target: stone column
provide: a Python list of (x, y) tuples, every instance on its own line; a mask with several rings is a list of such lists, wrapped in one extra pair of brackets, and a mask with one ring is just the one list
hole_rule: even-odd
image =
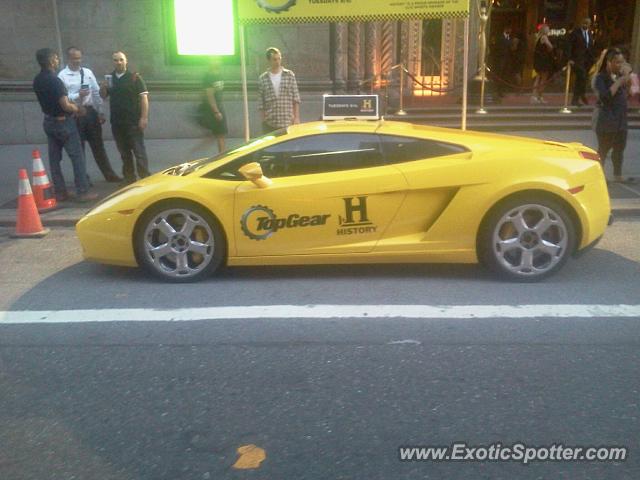
[(348, 24), (343, 22), (336, 23), (333, 31), (334, 57), (334, 89), (335, 93), (342, 93), (346, 92), (347, 80), (348, 42)]
[[(419, 35), (415, 30), (415, 21), (409, 20), (399, 21), (400, 56), (397, 60), (406, 70), (415, 75), (414, 68), (415, 68), (416, 52), (416, 48), (419, 48)], [(404, 81), (403, 84), (405, 98), (411, 96), (412, 80), (407, 74), (403, 74)], [(416, 45), (416, 40), (418, 40), (418, 45)], [(399, 73), (397, 78), (400, 78)]]
[(460, 44), (459, 37), (458, 20), (454, 19), (443, 19), (442, 50), (442, 66), (440, 76), (440, 89), (446, 92), (452, 89), (460, 84), (459, 79), (462, 72), (458, 65), (463, 62), (456, 61), (463, 58), (464, 51), (459, 48)]
[(640, 0), (636, 0), (635, 5), (635, 9), (633, 25), (632, 40), (630, 56), (629, 60), (633, 67), (636, 72), (640, 69)]
[(362, 24), (359, 22), (349, 23), (348, 36), (348, 90), (351, 92), (356, 92), (362, 79), (361, 64), (361, 38)]
[(574, 20), (576, 25), (581, 25), (583, 18), (589, 18), (589, 14), (590, 0), (578, 0), (576, 3), (576, 8)]
[[(419, 76), (421, 68), (422, 25), (422, 21), (418, 20), (409, 20), (405, 22), (407, 33), (406, 47), (407, 47), (405, 62), (407, 69), (415, 76)], [(409, 81), (407, 85), (411, 85), (411, 81)]]
[(381, 26), (381, 44), (380, 67), (380, 74), (387, 77), (390, 75), (390, 70), (395, 62), (394, 53), (395, 49), (394, 34), (394, 22), (390, 21), (384, 21)]
[[(374, 87), (380, 73), (379, 48), (380, 38), (379, 34), (380, 26), (379, 22), (368, 22), (365, 26), (365, 65), (364, 74), (366, 82), (373, 82)], [(371, 91), (372, 87), (371, 83), (367, 83), (365, 87), (367, 91)]]
[(474, 76), (481, 66), (478, 61), (479, 55), (479, 45), (480, 21), (479, 10), (477, 2), (479, 0), (472, 0), (470, 3), (469, 30), (469, 74)]

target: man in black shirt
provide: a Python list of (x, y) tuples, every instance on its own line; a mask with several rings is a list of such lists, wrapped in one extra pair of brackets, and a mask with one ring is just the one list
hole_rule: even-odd
[(56, 197), (58, 201), (64, 201), (69, 199), (61, 167), (62, 149), (64, 148), (71, 160), (73, 166), (74, 178), (78, 201), (91, 201), (96, 199), (98, 195), (88, 193), (89, 185), (86, 172), (85, 158), (82, 151), (80, 138), (75, 121), (71, 115), (82, 115), (86, 113), (84, 107), (75, 105), (69, 101), (66, 88), (63, 83), (56, 75), (56, 71), (59, 65), (58, 55), (51, 49), (45, 48), (36, 51), (36, 58), (41, 68), (41, 72), (34, 78), (33, 87), (44, 115), (43, 127), (48, 139), (48, 145), (49, 163)]
[(143, 178), (149, 175), (148, 162), (144, 141), (144, 132), (148, 123), (148, 92), (142, 77), (136, 73), (130, 73), (127, 69), (127, 57), (123, 52), (117, 51), (112, 56), (115, 68), (111, 75), (111, 84), (103, 83), (100, 89), (100, 94), (102, 98), (110, 97), (110, 116), (112, 132), (123, 161), (123, 174), (125, 183), (133, 183), (136, 179), (136, 173), (134, 168), (133, 155), (136, 160), (135, 166), (139, 177)]

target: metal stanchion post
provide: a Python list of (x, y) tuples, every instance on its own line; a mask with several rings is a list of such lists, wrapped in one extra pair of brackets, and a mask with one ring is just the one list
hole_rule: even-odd
[(480, 108), (475, 112), (479, 114), (488, 114), (487, 110), (484, 108), (485, 100), (486, 67), (486, 48), (487, 44), (486, 35), (487, 22), (488, 22), (493, 4), (492, 0), (488, 5), (486, 0), (482, 0), (477, 4), (480, 22), (480, 58), (479, 58), (481, 66), (480, 70), (481, 76), (481, 85)]
[(396, 113), (396, 115), (407, 115), (407, 112), (403, 109), (404, 85), (404, 66), (400, 64), (399, 68), (400, 74), (400, 96), (399, 103), (400, 101), (399, 109)]
[(571, 114), (573, 111), (568, 108), (569, 102), (569, 91), (570, 87), (571, 67), (571, 63), (569, 62), (566, 67), (567, 73), (566, 72), (565, 93), (565, 97), (564, 108), (560, 109), (560, 113), (567, 114)]
[(486, 72), (486, 66), (484, 61), (481, 68), (481, 89), (480, 104), (480, 108), (475, 112), (478, 114), (488, 114), (487, 110), (484, 108), (485, 100), (485, 94)]
[(382, 79), (384, 83), (384, 110), (382, 110), (386, 113), (384, 114), (389, 113), (388, 110), (390, 108), (389, 103), (389, 95), (390, 71), (388, 74), (384, 74), (382, 75)]

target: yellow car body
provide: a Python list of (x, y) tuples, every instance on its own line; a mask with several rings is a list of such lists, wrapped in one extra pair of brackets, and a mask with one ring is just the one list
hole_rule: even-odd
[[(202, 273), (192, 263), (201, 259), (195, 251), (180, 259), (180, 243), (198, 245), (198, 252), (208, 255), (218, 247), (225, 257), (217, 260), (231, 266), (348, 263), (404, 263), (421, 262), (472, 263), (482, 261), (488, 250), (496, 249), (498, 262), (507, 257), (505, 244), (517, 236), (519, 261), (545, 263), (539, 256), (560, 254), (547, 246), (548, 224), (558, 221), (554, 209), (563, 211), (559, 233), (554, 233), (563, 257), (589, 247), (603, 235), (611, 215), (606, 182), (595, 152), (584, 145), (423, 126), (381, 120), (316, 122), (292, 126), (286, 132), (262, 137), (213, 160), (200, 160), (165, 170), (118, 191), (87, 213), (76, 225), (85, 259), (120, 266), (136, 266), (142, 263), (167, 280), (189, 279)], [(204, 249), (196, 239), (176, 235), (184, 227), (166, 229), (161, 212), (158, 220), (149, 219), (149, 215), (176, 207), (187, 212), (190, 205), (197, 209), (194, 219), (203, 217), (217, 233), (217, 244)], [(522, 227), (514, 220), (531, 214), (497, 212), (503, 206), (518, 198), (527, 204), (539, 205), (547, 230)], [(262, 183), (239, 175), (239, 166), (258, 162), (266, 179)], [(513, 279), (533, 279), (552, 273), (534, 264), (534, 272), (505, 272)], [(181, 262), (185, 274), (164, 274)]]

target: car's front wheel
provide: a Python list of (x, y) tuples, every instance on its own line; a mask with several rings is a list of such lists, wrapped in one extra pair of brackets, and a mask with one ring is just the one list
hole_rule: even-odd
[(483, 224), (478, 241), (478, 253), (480, 261), (503, 277), (518, 281), (535, 281), (540, 280), (556, 272), (567, 260), (575, 248), (576, 235), (574, 226), (564, 207), (552, 199), (532, 197), (533, 198), (515, 198), (508, 200), (493, 210)]
[(214, 272), (220, 265), (225, 257), (226, 245), (218, 223), (206, 210), (196, 205), (185, 202), (176, 202), (171, 204), (162, 204), (152, 208), (143, 214), (136, 231), (135, 246), (137, 259), (145, 269), (163, 280), (175, 282), (195, 281)]

